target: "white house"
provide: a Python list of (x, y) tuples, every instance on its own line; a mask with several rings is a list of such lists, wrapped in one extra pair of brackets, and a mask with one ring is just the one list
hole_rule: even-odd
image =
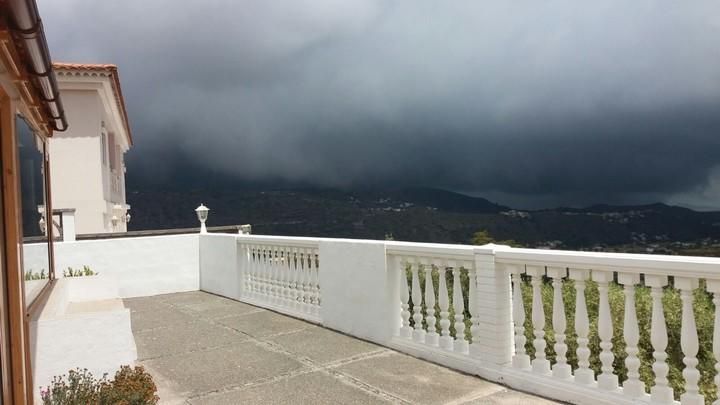
[(65, 110), (70, 129), (51, 138), (49, 149), (51, 167), (52, 207), (55, 212), (75, 210), (75, 232), (79, 234), (115, 232), (126, 232), (129, 218), (125, 195), (125, 174), (124, 155), (133, 144), (116, 65), (105, 64), (76, 64), (54, 63), (54, 67), (61, 95), (65, 103)]

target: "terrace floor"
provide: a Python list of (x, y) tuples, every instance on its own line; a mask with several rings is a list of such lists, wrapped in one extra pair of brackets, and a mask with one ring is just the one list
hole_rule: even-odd
[(245, 403), (292, 404), (361, 404), (384, 403), (417, 404), (549, 404), (554, 402), (511, 390), (496, 384), (470, 376), (302, 321), (266, 310), (203, 292), (189, 292), (125, 300), (125, 305), (131, 309), (133, 332), (136, 340), (139, 361), (156, 379), (162, 404), (234, 404)]

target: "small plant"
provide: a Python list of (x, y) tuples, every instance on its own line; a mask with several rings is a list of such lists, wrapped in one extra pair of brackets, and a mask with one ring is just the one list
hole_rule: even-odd
[(86, 369), (78, 369), (69, 371), (68, 375), (56, 376), (49, 387), (41, 388), (41, 399), (43, 405), (152, 405), (158, 404), (159, 398), (156, 394), (157, 388), (151, 377), (141, 365), (133, 368), (129, 366), (122, 366), (117, 372), (113, 380), (109, 381), (106, 374), (98, 380)]
[(72, 267), (68, 267), (68, 269), (63, 271), (63, 277), (75, 277), (90, 276), (97, 275), (100, 273), (93, 271), (88, 265), (84, 265), (82, 269), (73, 269)]
[(44, 269), (39, 272), (40, 273), (36, 273), (31, 269), (23, 275), (26, 281), (35, 280), (47, 279), (48, 277)]

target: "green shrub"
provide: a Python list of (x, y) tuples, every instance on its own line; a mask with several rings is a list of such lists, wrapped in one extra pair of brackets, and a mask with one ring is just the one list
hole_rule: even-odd
[(158, 403), (159, 398), (156, 394), (157, 389), (150, 375), (140, 365), (133, 368), (123, 365), (112, 381), (107, 381), (107, 374), (98, 380), (86, 369), (78, 369), (69, 371), (68, 375), (56, 376), (49, 387), (41, 389), (41, 397), (43, 405), (153, 405)]
[(68, 267), (68, 269), (62, 272), (64, 277), (75, 277), (90, 276), (97, 275), (100, 274), (94, 271), (88, 266), (84, 265), (82, 269), (73, 269), (72, 267)]

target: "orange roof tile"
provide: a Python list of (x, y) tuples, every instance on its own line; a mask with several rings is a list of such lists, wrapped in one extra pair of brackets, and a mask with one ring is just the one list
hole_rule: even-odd
[(102, 71), (110, 73), (112, 80), (112, 85), (116, 100), (117, 105), (121, 112), (123, 118), (125, 129), (128, 135), (129, 144), (133, 144), (127, 112), (125, 106), (124, 98), (122, 93), (117, 65), (111, 64), (98, 64), (76, 63), (61, 63), (55, 62), (52, 67), (57, 70), (88, 71)]

